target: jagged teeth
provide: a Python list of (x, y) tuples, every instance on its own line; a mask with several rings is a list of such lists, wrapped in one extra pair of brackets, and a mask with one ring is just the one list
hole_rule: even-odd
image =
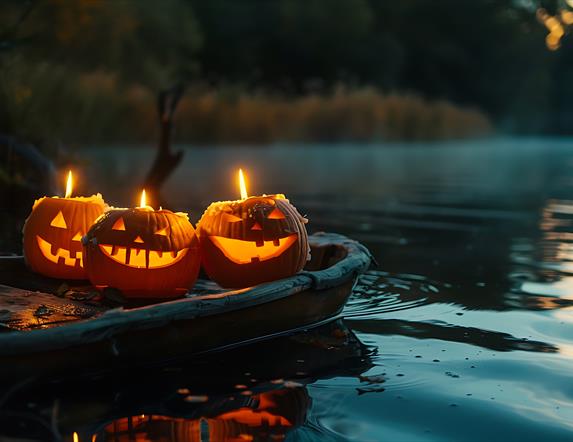
[(37, 236), (38, 245), (45, 258), (54, 263), (59, 264), (63, 264), (70, 267), (74, 267), (77, 263), (81, 267), (83, 267), (82, 252), (80, 251), (69, 251), (69, 250), (57, 247), (42, 239), (41, 237)]
[(122, 264), (129, 265), (130, 267), (143, 268), (152, 268), (168, 266), (174, 262), (177, 258), (181, 258), (187, 249), (169, 252), (157, 251), (135, 248), (129, 248), (117, 246), (105, 245), (99, 245), (105, 254), (111, 257)]

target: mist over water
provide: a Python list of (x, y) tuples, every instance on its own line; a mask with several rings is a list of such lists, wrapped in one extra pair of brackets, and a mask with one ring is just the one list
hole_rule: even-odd
[[(165, 187), (164, 197), (173, 209), (188, 209), (194, 222), (211, 200), (237, 199), (236, 172), (239, 166), (248, 172), (251, 193), (284, 193), (310, 219), (309, 230), (341, 232), (366, 244), (380, 264), (361, 277), (344, 311), (345, 321), (324, 329), (219, 356), (222, 360), (183, 363), (140, 388), (158, 393), (157, 398), (201, 379), (202, 390), (195, 386), (194, 394), (203, 394), (230, 410), (252, 405), (224, 403), (241, 397), (234, 386), (244, 384), (259, 395), (257, 404), (274, 403), (268, 410), (287, 419), (278, 426), (253, 424), (238, 431), (257, 440), (272, 440), (286, 435), (287, 440), (344, 440), (367, 441), (392, 440), (572, 440), (573, 432), (573, 139), (503, 139), (435, 144), (300, 146), (277, 145), (264, 148), (213, 148), (185, 147), (185, 160)], [(81, 152), (86, 159), (85, 179), (110, 202), (120, 205), (134, 204), (140, 183), (155, 152), (151, 149), (92, 148)], [(149, 440), (160, 440), (176, 427), (179, 441), (196, 439), (183, 435), (184, 421), (189, 435), (193, 421), (204, 434), (219, 431), (222, 420), (201, 409), (195, 413), (162, 407), (163, 415), (180, 417), (169, 426), (133, 420), (131, 426), (143, 425)], [(132, 402), (133, 416), (160, 403), (152, 393)], [(93, 423), (111, 441), (127, 421), (103, 422)], [(284, 378), (271, 389), (267, 388), (276, 375)], [(129, 415), (123, 409), (115, 419)]]

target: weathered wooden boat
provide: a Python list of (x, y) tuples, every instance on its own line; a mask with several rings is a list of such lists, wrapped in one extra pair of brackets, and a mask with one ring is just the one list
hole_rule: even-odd
[(0, 295), (0, 373), (15, 376), (40, 376), (64, 369), (67, 373), (86, 370), (95, 371), (152, 364), (167, 358), (217, 351), (320, 325), (337, 318), (350, 294), (358, 275), (370, 266), (372, 257), (364, 245), (340, 235), (319, 233), (309, 237), (313, 256), (305, 270), (292, 277), (240, 290), (225, 291), (211, 281), (199, 280), (192, 292), (182, 299), (143, 306), (124, 306), (112, 308), (102, 303), (93, 302), (94, 289), (88, 286), (69, 287), (61, 285), (61, 281), (48, 280), (28, 273), (21, 257), (0, 257), (0, 266)]

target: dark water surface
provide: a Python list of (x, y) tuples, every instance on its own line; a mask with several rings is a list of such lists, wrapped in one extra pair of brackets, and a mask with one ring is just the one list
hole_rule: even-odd
[[(195, 221), (209, 200), (236, 198), (235, 172), (239, 165), (248, 171), (253, 194), (283, 192), (310, 218), (310, 231), (334, 231), (356, 238), (371, 248), (380, 266), (362, 276), (344, 312), (345, 319), (298, 336), (282, 338), (200, 360), (186, 361), (148, 371), (88, 382), (17, 386), (0, 399), (0, 432), (47, 440), (56, 432), (69, 441), (76, 430), (80, 441), (318, 440), (388, 441), (447, 440), (573, 440), (573, 140), (510, 139), (430, 145), (269, 147), (255, 148), (187, 149), (184, 163), (165, 188), (173, 208), (189, 209)], [(115, 204), (130, 204), (136, 200), (136, 188), (154, 155), (151, 149), (93, 149), (84, 154), (84, 180)]]

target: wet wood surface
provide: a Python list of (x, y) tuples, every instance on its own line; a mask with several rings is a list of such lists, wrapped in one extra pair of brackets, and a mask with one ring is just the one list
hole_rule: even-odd
[(71, 322), (94, 317), (105, 311), (105, 308), (87, 304), (79, 301), (75, 301), (62, 297), (58, 297), (53, 294), (21, 289), (0, 284), (0, 330), (29, 330), (41, 328), (53, 327)]

